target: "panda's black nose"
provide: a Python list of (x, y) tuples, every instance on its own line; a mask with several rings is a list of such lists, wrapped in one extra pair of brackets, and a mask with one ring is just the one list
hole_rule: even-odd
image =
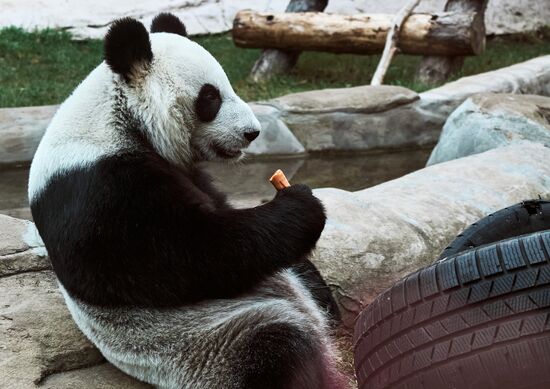
[(244, 137), (250, 142), (251, 142), (257, 138), (260, 132), (261, 131), (252, 131), (250, 132), (246, 132), (244, 133)]

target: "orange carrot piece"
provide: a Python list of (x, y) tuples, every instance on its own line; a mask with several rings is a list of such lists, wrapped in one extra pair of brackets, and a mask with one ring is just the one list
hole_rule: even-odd
[(280, 190), (290, 186), (290, 185), (286, 177), (282, 171), (282, 170), (279, 169), (271, 176), (270, 181), (275, 188), (275, 189)]

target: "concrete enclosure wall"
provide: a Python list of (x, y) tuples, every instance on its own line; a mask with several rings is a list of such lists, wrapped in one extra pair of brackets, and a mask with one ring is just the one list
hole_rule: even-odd
[[(0, 0), (0, 27), (12, 25), (23, 27), (27, 29), (51, 27), (66, 28), (78, 37), (102, 38), (108, 25), (113, 19), (124, 16), (137, 17), (148, 25), (155, 14), (165, 11), (173, 12), (183, 19), (189, 32), (193, 34), (216, 33), (230, 30), (235, 13), (242, 9), (279, 12), (284, 10), (289, 0), (120, 0), (115, 2), (106, 0), (89, 1), (85, 0)], [(550, 0), (489, 0), (486, 16), (487, 30), (489, 34), (503, 34), (534, 30), (547, 24), (550, 19)], [(364, 13), (396, 13), (408, 0), (381, 1), (376, 0), (330, 0), (326, 12), (347, 14)], [(446, 0), (423, 0), (416, 12), (442, 11)]]

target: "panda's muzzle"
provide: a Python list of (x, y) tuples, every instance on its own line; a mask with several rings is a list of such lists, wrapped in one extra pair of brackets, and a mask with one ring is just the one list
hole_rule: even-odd
[(226, 159), (231, 159), (239, 157), (242, 155), (242, 151), (239, 149), (230, 149), (223, 147), (217, 143), (213, 143), (212, 148), (216, 155), (221, 158)]
[(213, 142), (211, 146), (216, 155), (221, 158), (226, 159), (231, 159), (239, 157), (242, 155), (241, 149), (247, 146), (259, 136), (260, 131), (254, 128), (246, 128), (242, 133), (244, 143), (239, 147), (229, 147), (225, 144), (222, 144), (218, 142)]

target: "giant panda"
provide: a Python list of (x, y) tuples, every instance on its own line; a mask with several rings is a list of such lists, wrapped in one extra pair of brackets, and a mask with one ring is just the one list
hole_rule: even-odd
[(197, 163), (206, 160), (235, 160), (258, 135), (261, 127), (248, 105), (236, 95), (219, 63), (203, 48), (186, 37), (184, 24), (172, 14), (161, 14), (153, 20), (150, 34), (141, 22), (127, 17), (113, 22), (104, 40), (104, 61), (92, 72), (60, 107), (40, 143), (30, 169), (29, 197), (33, 218), (48, 251), (63, 296), (76, 324), (110, 362), (131, 376), (161, 388), (342, 388), (345, 383), (335, 366), (338, 357), (330, 337), (330, 322), (338, 318), (337, 308), (319, 272), (307, 259), (325, 225), (324, 207), (307, 186), (296, 185), (278, 192), (272, 201), (252, 209), (233, 209)]

